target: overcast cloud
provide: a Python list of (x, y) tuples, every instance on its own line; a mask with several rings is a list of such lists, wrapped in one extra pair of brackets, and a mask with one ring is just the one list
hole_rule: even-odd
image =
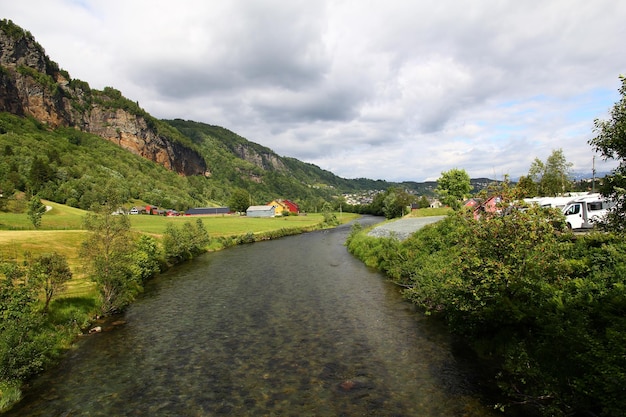
[[(185, 119), (220, 125), (281, 154), (313, 163), (342, 177), (421, 181), (437, 179), (443, 171), (462, 167), (473, 177), (504, 178), (525, 175), (535, 157), (545, 160), (554, 149), (562, 149), (574, 171), (591, 172), (593, 153), (589, 143), (595, 118), (605, 119), (618, 98), (619, 74), (625, 74), (626, 2), (613, 0), (469, 0), (334, 0), (230, 0), (226, 1), (186, 0), (19, 0), (0, 4), (0, 18), (8, 18), (32, 33), (50, 57), (73, 77), (86, 81), (94, 88), (114, 87), (156, 117)], [(596, 170), (608, 170), (617, 164), (596, 159)]]

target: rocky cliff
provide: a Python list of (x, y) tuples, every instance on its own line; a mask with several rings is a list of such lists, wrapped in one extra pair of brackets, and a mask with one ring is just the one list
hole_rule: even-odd
[(103, 91), (91, 90), (88, 84), (79, 80), (72, 80), (67, 72), (59, 69), (58, 65), (47, 57), (44, 50), (35, 40), (31, 34), (6, 20), (1, 20), (0, 25), (0, 110), (21, 116), (32, 117), (52, 128), (60, 126), (70, 126), (99, 136), (115, 143), (121, 147), (183, 175), (209, 175), (205, 160), (193, 146), (177, 140), (159, 132), (157, 121), (131, 101), (123, 97), (119, 91), (107, 88)]

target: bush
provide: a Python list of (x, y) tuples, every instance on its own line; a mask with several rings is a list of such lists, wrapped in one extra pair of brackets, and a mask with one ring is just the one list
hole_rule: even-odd
[(205, 251), (210, 243), (210, 239), (207, 231), (201, 219), (197, 219), (196, 222), (185, 222), (181, 227), (177, 227), (171, 223), (167, 225), (163, 240), (163, 244), (166, 258), (177, 262), (181, 262), (190, 259), (199, 254)]
[(534, 207), (526, 211), (512, 211), (509, 215), (486, 217), (478, 221), (468, 214), (456, 213), (437, 223), (424, 228), (402, 242), (350, 234), (349, 249), (367, 264), (382, 269), (392, 280), (405, 288), (404, 295), (426, 313), (445, 319), (453, 332), (464, 337), (481, 357), (498, 365), (496, 379), (504, 398), (500, 408), (526, 406), (547, 416), (582, 414), (602, 416), (620, 416), (626, 408), (626, 262), (626, 243), (616, 235), (597, 233), (578, 237), (563, 230), (563, 223), (559, 213)]

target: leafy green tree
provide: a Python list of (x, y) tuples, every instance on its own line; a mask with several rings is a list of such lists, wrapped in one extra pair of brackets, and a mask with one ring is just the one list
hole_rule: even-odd
[(230, 209), (236, 212), (245, 212), (250, 205), (251, 197), (248, 191), (242, 188), (238, 188), (233, 191), (230, 199), (229, 206)]
[(619, 165), (611, 174), (606, 176), (600, 189), (601, 193), (615, 201), (616, 205), (614, 209), (610, 211), (605, 223), (605, 227), (622, 232), (626, 231), (626, 76), (620, 76), (622, 84), (619, 90), (621, 98), (611, 109), (609, 120), (595, 119), (594, 124), (594, 131), (597, 136), (589, 141), (594, 150), (601, 153), (602, 157), (606, 160), (610, 159), (619, 161)]
[(198, 218), (195, 222), (185, 222), (180, 228), (171, 223), (167, 225), (163, 238), (163, 245), (166, 258), (177, 262), (181, 262), (190, 259), (206, 250), (210, 240), (208, 233), (201, 219)]
[(44, 254), (36, 257), (29, 262), (28, 273), (29, 281), (32, 281), (35, 286), (43, 290), (45, 298), (43, 311), (47, 312), (50, 303), (53, 297), (65, 288), (66, 283), (72, 278), (72, 273), (65, 257), (55, 252), (48, 254)]
[(419, 200), (418, 201), (418, 207), (421, 208), (429, 208), (430, 206), (430, 202), (426, 196), (421, 196)]
[(54, 176), (54, 170), (45, 160), (35, 157), (33, 160), (29, 174), (29, 183), (31, 191), (34, 194), (38, 193), (48, 181), (52, 180)]
[(99, 295), (101, 312), (106, 315), (119, 311), (127, 305), (141, 289), (141, 283), (139, 277), (133, 274), (132, 267), (133, 241), (130, 231), (130, 221), (127, 215), (111, 215), (120, 204), (114, 195), (110, 195), (111, 199), (101, 206), (94, 206), (97, 211), (88, 213), (84, 220), (84, 226), (90, 233), (86, 240), (82, 243), (81, 256), (85, 261), (84, 265), (89, 277), (97, 284)]
[(442, 203), (456, 210), (458, 210), (461, 206), (461, 202), (467, 198), (468, 198), (472, 189), (470, 178), (466, 171), (463, 169), (454, 168), (446, 172), (442, 172), (440, 177), (437, 181), (438, 185), (435, 191), (438, 195)]
[(24, 280), (25, 270), (14, 262), (0, 262), (0, 274), (5, 276), (0, 278), (0, 381), (21, 381), (42, 370), (47, 360), (46, 353), (50, 351), (52, 340), (43, 334), (45, 323), (44, 316), (38, 310), (39, 303), (35, 287)]
[(409, 206), (412, 198), (409, 194), (402, 190), (398, 188), (390, 188), (387, 192), (385, 197), (383, 201), (383, 211), (386, 218), (390, 219), (398, 217), (402, 217), (406, 211), (406, 207)]
[(569, 190), (571, 183), (569, 179), (569, 174), (572, 164), (567, 162), (562, 149), (557, 149), (552, 151), (551, 155), (547, 159), (545, 163), (537, 158), (533, 161), (529, 170), (528, 177), (538, 186), (537, 191), (537, 196), (556, 196)]
[(516, 191), (518, 198), (522, 199), (523, 198), (533, 197), (538, 195), (537, 192), (538, 189), (532, 178), (529, 176), (521, 176), (516, 186)]
[(332, 206), (330, 203), (326, 202), (322, 206), (323, 224), (327, 226), (335, 226), (339, 224), (340, 223), (336, 215), (333, 211)]
[(161, 257), (161, 250), (155, 238), (145, 235), (141, 235), (137, 241), (135, 246), (135, 250), (131, 257), (132, 258), (131, 267), (134, 276), (138, 277), (143, 282), (157, 274), (161, 269), (161, 265), (160, 261)]
[(46, 211), (46, 207), (41, 202), (40, 198), (36, 194), (29, 201), (27, 214), (33, 226), (37, 229), (41, 226), (41, 220), (43, 215)]

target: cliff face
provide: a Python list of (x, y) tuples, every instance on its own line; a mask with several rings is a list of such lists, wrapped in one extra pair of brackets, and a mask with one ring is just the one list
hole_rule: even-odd
[(252, 147), (241, 144), (235, 145), (235, 152), (237, 156), (255, 165), (264, 170), (286, 171), (287, 169), (282, 161), (276, 154), (269, 152), (258, 152)]
[(118, 93), (120, 97), (90, 89), (87, 83), (76, 80), (70, 80), (69, 74), (59, 69), (57, 64), (49, 60), (42, 48), (29, 33), (7, 21), (0, 21), (0, 110), (21, 116), (30, 116), (53, 128), (60, 126), (70, 126), (99, 136), (116, 144), (129, 151), (160, 164), (167, 168), (183, 175), (208, 175), (206, 163), (202, 156), (193, 148), (159, 133), (152, 118), (137, 106), (128, 106), (129, 101)]

